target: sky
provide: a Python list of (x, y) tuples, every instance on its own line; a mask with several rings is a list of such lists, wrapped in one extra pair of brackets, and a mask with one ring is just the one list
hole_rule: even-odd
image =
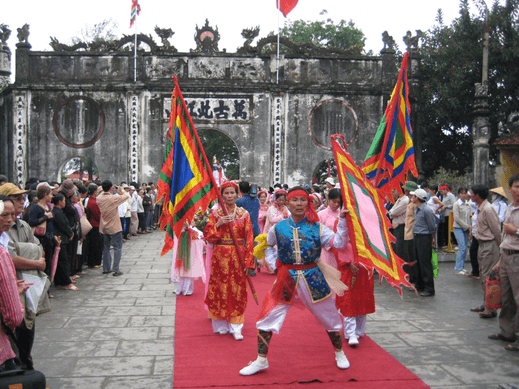
[[(366, 37), (366, 49), (378, 54), (383, 47), (381, 35), (386, 29), (402, 50), (406, 50), (402, 38), (409, 29), (415, 36), (415, 29), (427, 30), (435, 24), (438, 8), (443, 9), (444, 23), (448, 24), (459, 15), (459, 0), (354, 0), (299, 0), (298, 4), (286, 19), (276, 8), (276, 0), (139, 0), (142, 11), (137, 19), (138, 33), (151, 34), (156, 42), (160, 44), (160, 39), (154, 32), (155, 25), (161, 28), (171, 28), (175, 33), (169, 42), (181, 52), (188, 52), (196, 47), (194, 39), (196, 25), (202, 28), (207, 18), (211, 26), (218, 29), (220, 36), (219, 49), (234, 52), (243, 45), (244, 40), (241, 35), (242, 29), (260, 26), (259, 38), (265, 37), (272, 31), (277, 31), (278, 21), (281, 27), (285, 20), (320, 20), (330, 18), (335, 22), (352, 20), (358, 29), (362, 30)], [(56, 38), (62, 43), (70, 43), (70, 37), (79, 36), (83, 26), (96, 24), (111, 17), (118, 25), (116, 33), (120, 38), (123, 34), (134, 35), (135, 29), (129, 29), (130, 20), (131, 0), (90, 0), (86, 1), (54, 0), (43, 1), (39, 0), (10, 1), (3, 0), (0, 16), (0, 24), (7, 24), (12, 31), (8, 43), (14, 56), (17, 40), (17, 29), (26, 23), (30, 25), (29, 41), (33, 51), (53, 51), (49, 44), (51, 36)], [(320, 16), (321, 10), (327, 10), (327, 15)], [(258, 37), (252, 44), (257, 43)]]

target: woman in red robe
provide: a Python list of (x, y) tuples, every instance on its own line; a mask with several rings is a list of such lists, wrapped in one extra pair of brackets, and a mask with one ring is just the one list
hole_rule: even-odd
[[(209, 317), (212, 321), (213, 331), (223, 335), (231, 332), (236, 340), (243, 340), (242, 331), (244, 320), (244, 314), (247, 302), (247, 289), (246, 272), (255, 268), (253, 255), (254, 239), (252, 225), (249, 214), (246, 210), (235, 205), (238, 194), (238, 186), (234, 183), (228, 181), (221, 184), (220, 188), (224, 204), (211, 214), (204, 232), (205, 239), (214, 246), (211, 262), (211, 271), (207, 293), (205, 301), (209, 311)], [(230, 229), (233, 230), (238, 241), (244, 262), (243, 267), (239, 262), (239, 256), (232, 239)], [(223, 207), (227, 208), (228, 216), (224, 216)]]

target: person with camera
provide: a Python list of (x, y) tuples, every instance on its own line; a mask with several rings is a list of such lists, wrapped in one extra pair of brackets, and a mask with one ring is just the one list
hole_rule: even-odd
[[(110, 180), (106, 180), (102, 182), (100, 190), (103, 190), (97, 198), (97, 201), (101, 214), (99, 230), (103, 237), (103, 274), (107, 274), (113, 272), (113, 276), (119, 276), (123, 274), (119, 269), (119, 264), (121, 259), (122, 249), (122, 227), (119, 216), (118, 210), (118, 206), (126, 201), (130, 197), (125, 192), (121, 186), (114, 186)], [(114, 248), (114, 259), (113, 265), (110, 250), (111, 244)]]

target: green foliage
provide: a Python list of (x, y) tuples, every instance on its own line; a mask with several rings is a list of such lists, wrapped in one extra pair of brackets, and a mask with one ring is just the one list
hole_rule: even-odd
[(311, 21), (297, 20), (293, 22), (289, 21), (285, 22), (285, 25), (281, 31), (281, 36), (287, 37), (295, 43), (300, 45), (307, 43), (312, 43), (319, 47), (348, 49), (356, 47), (363, 49), (365, 45), (365, 37), (362, 31), (356, 28), (352, 20), (349, 21), (341, 20), (337, 25), (329, 18), (324, 21)]
[[(485, 15), (480, 6), (480, 15), (470, 15), (468, 0), (460, 0), (460, 16), (448, 26), (443, 24), (443, 17), (440, 11), (437, 18), (438, 24), (424, 35), (422, 51), (422, 81), (423, 81), (420, 131), (422, 136), (423, 169), (425, 176), (431, 176), (440, 165), (461, 175), (472, 165), (472, 145), (473, 107), (475, 91), (475, 83), (481, 83), (482, 73), (483, 36), (485, 24)], [(510, 113), (519, 110), (519, 36), (517, 25), (518, 1), (508, 0), (503, 7), (496, 1), (489, 13), (490, 38), (489, 43), (489, 93), (491, 137), (491, 159), (495, 160), (497, 155), (496, 150), (492, 143), (497, 139), (499, 123), (505, 123)]]
[(220, 163), (225, 169), (225, 174), (228, 179), (235, 180), (239, 179), (239, 158), (240, 158), (238, 149), (234, 142), (228, 136), (221, 132), (214, 130), (198, 130), (199, 137), (208, 159), (209, 163), (212, 164), (214, 155)]
[(435, 171), (433, 175), (429, 178), (427, 182), (436, 184), (440, 186), (441, 185), (448, 184), (452, 192), (456, 194), (459, 187), (470, 187), (470, 179), (466, 176), (461, 176), (457, 174), (458, 173), (444, 168), (445, 167), (441, 167)]

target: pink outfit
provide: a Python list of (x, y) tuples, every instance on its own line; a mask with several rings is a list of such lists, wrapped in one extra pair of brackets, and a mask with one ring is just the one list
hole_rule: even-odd
[[(334, 211), (328, 206), (326, 209), (318, 213), (320, 223), (321, 223), (329, 228), (334, 231), (336, 221), (339, 217), (340, 213), (340, 208)], [(332, 248), (328, 247), (321, 250), (321, 259), (327, 264), (337, 269), (337, 262)]]
[[(4, 248), (0, 246), (0, 311), (2, 315), (4, 323), (13, 331), (23, 321), (23, 310), (18, 289), (15, 269), (10, 256)], [(8, 336), (4, 332), (0, 326), (0, 364), (16, 356), (11, 348)]]
[(194, 281), (201, 277), (203, 282), (206, 283), (206, 272), (204, 266), (204, 254), (203, 254), (205, 243), (203, 239), (203, 234), (198, 230), (196, 228), (190, 227), (193, 232), (193, 236), (197, 235), (197, 238), (192, 237), (190, 247), (190, 269), (186, 269), (182, 266), (180, 267), (176, 266), (176, 262), (178, 250), (179, 240), (176, 236), (174, 237), (173, 260), (171, 274), (171, 280), (176, 283), (176, 294), (192, 294), (194, 285), (193, 281)]
[(281, 208), (276, 204), (278, 203), (274, 203), (268, 208), (264, 229), (261, 233), (268, 233), (269, 229), (274, 226), (278, 222), (288, 218), (289, 214), (287, 207), (285, 205)]
[(260, 207), (258, 219), (259, 223), (260, 231), (263, 233), (266, 220), (267, 214), (269, 207), (270, 206), (266, 203), (264, 204), (260, 204)]

